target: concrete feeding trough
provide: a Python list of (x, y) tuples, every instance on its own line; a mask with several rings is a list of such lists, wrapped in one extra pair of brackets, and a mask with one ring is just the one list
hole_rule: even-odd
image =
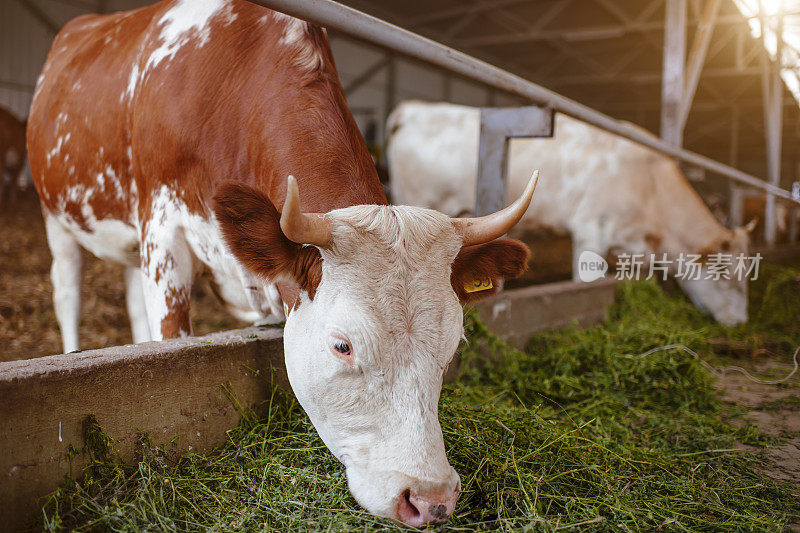
[[(67, 474), (78, 475), (87, 461), (82, 455), (69, 459), (68, 446), (82, 450), (86, 417), (93, 414), (106, 432), (113, 438), (122, 457), (132, 459), (139, 433), (147, 432), (154, 443), (163, 444), (177, 437), (177, 450), (202, 452), (225, 441), (227, 431), (239, 423), (240, 410), (252, 407), (269, 398), (270, 383), (288, 386), (283, 357), (282, 329), (254, 327), (197, 337), (123, 346), (0, 363), (0, 473), (0, 516), (4, 529), (16, 530), (36, 520), (45, 496), (57, 488)], [(479, 312), (491, 330), (520, 347), (535, 331), (577, 323), (585, 325), (602, 320), (615, 297), (614, 279), (587, 283), (563, 282), (505, 291), (477, 305)], [(231, 401), (230, 393), (235, 396), (238, 406)]]

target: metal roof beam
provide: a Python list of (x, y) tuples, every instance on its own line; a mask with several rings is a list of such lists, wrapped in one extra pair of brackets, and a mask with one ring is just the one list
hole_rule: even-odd
[(697, 88), (700, 76), (714, 27), (721, 0), (708, 0), (705, 5), (686, 65), (686, 74), (679, 113), (679, 124), (682, 131), (685, 127), (686, 123)]
[[(616, 73), (569, 75), (571, 76), (552, 77), (546, 80), (548, 85), (561, 87), (575, 85), (594, 84), (614, 84), (618, 83), (625, 84), (647, 84), (660, 83), (662, 75), (660, 71), (647, 72), (624, 74)], [(733, 67), (710, 68), (703, 71), (703, 76), (709, 78), (719, 78), (760, 75), (761, 71), (759, 67), (748, 67), (741, 69)]]
[[(459, 39), (453, 43), (459, 46), (480, 46), (510, 44), (539, 41), (543, 40), (550, 41), (558, 39), (569, 42), (578, 42), (621, 37), (633, 33), (650, 32), (664, 29), (664, 21), (636, 21), (630, 23), (607, 25), (601, 25), (590, 27), (541, 31), (533, 31), (517, 34), (508, 34), (508, 33)], [(734, 14), (718, 17), (717, 25), (738, 24), (745, 23), (742, 15)], [(693, 20), (687, 24), (696, 26), (700, 21)]]
[(21, 5), (36, 19), (53, 35), (57, 34), (60, 28), (60, 27), (49, 18), (40, 7), (31, 0), (18, 0), (18, 3)]
[(527, 0), (497, 0), (489, 4), (474, 5), (476, 4), (467, 5), (435, 11), (418, 16), (408, 18), (408, 23), (413, 26), (424, 25), (445, 20), (449, 20), (473, 13), (479, 14), (490, 9), (519, 4)]
[(383, 57), (370, 66), (343, 87), (344, 92), (346, 96), (350, 96), (355, 91), (370, 80), (372, 79), (375, 74), (387, 66), (391, 61), (391, 56), (388, 52)]

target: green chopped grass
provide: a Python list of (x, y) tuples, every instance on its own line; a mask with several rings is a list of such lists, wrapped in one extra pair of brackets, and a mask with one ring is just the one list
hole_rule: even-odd
[[(440, 416), (450, 461), (461, 475), (463, 492), (447, 530), (558, 530), (576, 527), (592, 530), (781, 530), (800, 521), (800, 490), (795, 486), (777, 483), (758, 471), (766, 465), (762, 450), (775, 441), (748, 424), (739, 429), (725, 421), (737, 410), (720, 402), (708, 371), (688, 355), (676, 350), (657, 353), (643, 359), (620, 358), (665, 344), (684, 343), (705, 358), (714, 359), (707, 339), (720, 337), (759, 346), (766, 343), (787, 362), (800, 338), (800, 287), (797, 269), (765, 266), (761, 281), (752, 284), (751, 324), (727, 329), (703, 317), (684, 297), (649, 282), (623, 283), (608, 321), (600, 326), (543, 332), (532, 338), (524, 352), (515, 350), (490, 334), (472, 312), (467, 314), (466, 327), (470, 342), (462, 347), (458, 381), (443, 388)], [(222, 447), (206, 454), (177, 454), (172, 446), (152, 446), (144, 436), (138, 461), (125, 463), (116, 457), (112, 442), (96, 424), (90, 425), (87, 449), (91, 463), (77, 480), (68, 479), (42, 510), (45, 530), (208, 530), (235, 531), (381, 530), (397, 528), (392, 522), (370, 516), (349, 495), (343, 467), (329, 454), (291, 393), (276, 388), (259, 415), (248, 411)]]

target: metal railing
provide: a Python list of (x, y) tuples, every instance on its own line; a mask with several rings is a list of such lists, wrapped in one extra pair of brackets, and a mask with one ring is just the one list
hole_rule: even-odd
[(516, 75), (437, 42), (331, 0), (250, 0), (255, 3), (341, 32), (376, 45), (417, 59), (484, 84), (525, 98), (536, 104), (546, 106), (690, 164), (700, 167), (733, 180), (800, 204), (800, 200), (794, 200), (790, 192), (747, 173), (704, 156), (669, 144), (636, 126), (613, 118)]

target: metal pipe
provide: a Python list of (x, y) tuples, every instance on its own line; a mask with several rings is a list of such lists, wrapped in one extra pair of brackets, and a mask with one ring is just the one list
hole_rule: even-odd
[(745, 184), (793, 201), (790, 192), (768, 183), (756, 177), (702, 155), (675, 147), (659, 139), (640, 127), (617, 120), (509, 72), (434, 41), (364, 13), (330, 0), (250, 0), (255, 3), (325, 27), (334, 29), (371, 43), (423, 61), (501, 90), (516, 94), (531, 101), (571, 116), (680, 160)]

